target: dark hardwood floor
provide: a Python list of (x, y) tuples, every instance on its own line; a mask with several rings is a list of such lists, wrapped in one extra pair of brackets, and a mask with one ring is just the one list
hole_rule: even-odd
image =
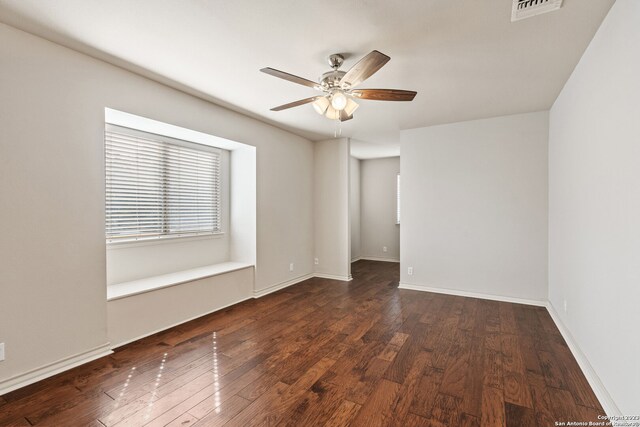
[(314, 278), (257, 300), (248, 301), (119, 348), (111, 355), (0, 397), (0, 426), (243, 426), (258, 425), (299, 426), (331, 425), (378, 426), (553, 426), (555, 421), (596, 421), (602, 409), (545, 308), (398, 289), (398, 264), (361, 260), (353, 265), (354, 281), (347, 283)]

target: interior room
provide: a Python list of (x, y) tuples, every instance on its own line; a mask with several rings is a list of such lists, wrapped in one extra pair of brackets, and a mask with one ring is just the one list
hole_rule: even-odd
[(477, 426), (640, 425), (640, 68), (640, 2), (633, 0), (429, 0), (383, 1), (205, 0), (0, 0), (0, 426)]

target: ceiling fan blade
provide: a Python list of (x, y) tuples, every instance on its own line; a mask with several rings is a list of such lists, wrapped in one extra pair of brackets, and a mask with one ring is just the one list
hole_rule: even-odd
[(413, 91), (390, 89), (360, 89), (350, 92), (356, 97), (360, 99), (376, 100), (381, 101), (412, 101), (418, 92)]
[(271, 111), (279, 111), (295, 107), (313, 102), (319, 98), (321, 98), (321, 96), (314, 96), (316, 97), (312, 97), (296, 101), (286, 104), (271, 108)]
[(347, 111), (342, 110), (341, 112), (340, 110), (340, 114), (339, 118), (340, 122), (342, 122), (350, 120), (353, 118), (353, 115), (349, 115), (345, 112)]
[(268, 67), (260, 70), (261, 72), (286, 80), (295, 83), (314, 88), (314, 89), (318, 89), (319, 85), (313, 81), (297, 76), (278, 70)]
[(373, 50), (352, 67), (342, 78), (340, 82), (341, 86), (353, 87), (365, 80), (376, 72), (390, 60), (389, 56), (383, 54), (377, 50)]

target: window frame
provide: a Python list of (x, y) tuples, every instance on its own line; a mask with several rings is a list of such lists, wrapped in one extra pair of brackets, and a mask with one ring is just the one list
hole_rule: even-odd
[(396, 182), (396, 225), (400, 225), (401, 217), (401, 209), (400, 211), (401, 203), (401, 180), (400, 173), (397, 173)]

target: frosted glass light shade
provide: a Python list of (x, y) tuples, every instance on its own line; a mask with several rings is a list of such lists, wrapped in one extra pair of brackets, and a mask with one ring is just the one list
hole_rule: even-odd
[(327, 119), (335, 120), (339, 119), (340, 115), (340, 111), (338, 110), (337, 110), (331, 106), (329, 106), (325, 114), (325, 117), (329, 118)]
[(349, 98), (345, 107), (344, 110), (347, 115), (347, 116), (351, 116), (355, 110), (359, 107), (359, 104), (357, 103), (353, 100)]
[(324, 115), (330, 105), (330, 103), (327, 97), (321, 97), (312, 103), (313, 107), (318, 114), (323, 115)]
[(344, 109), (347, 105), (348, 101), (347, 97), (342, 92), (338, 91), (333, 94), (331, 100), (331, 104), (333, 108), (339, 111)]

